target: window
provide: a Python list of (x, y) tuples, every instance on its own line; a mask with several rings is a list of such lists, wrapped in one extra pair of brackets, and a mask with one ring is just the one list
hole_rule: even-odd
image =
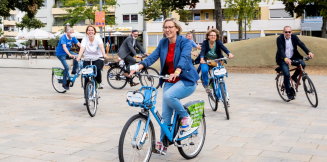
[(163, 15), (160, 16), (160, 17), (154, 20), (156, 22), (163, 22)]
[(136, 15), (131, 15), (131, 22), (138, 22), (138, 15), (134, 14)]
[(207, 11), (205, 14), (205, 20), (209, 20), (209, 13)]
[(123, 22), (128, 23), (129, 23), (130, 15), (123, 15)]
[(136, 14), (129, 14), (127, 15), (123, 15), (123, 22), (125, 23), (138, 22), (138, 15)]
[(200, 13), (195, 13), (194, 12), (193, 17), (194, 15), (193, 20), (200, 20), (201, 18), (200, 17)]
[(151, 47), (156, 47), (161, 39), (163, 38), (163, 35), (161, 34), (157, 34), (159, 35), (148, 35), (148, 46)]
[(292, 16), (287, 12), (283, 9), (270, 9), (270, 18), (292, 18)]

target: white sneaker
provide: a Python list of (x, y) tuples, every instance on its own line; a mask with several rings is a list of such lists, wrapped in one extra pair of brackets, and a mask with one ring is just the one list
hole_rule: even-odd
[(99, 86), (98, 89), (103, 89), (103, 84), (101, 83), (97, 85)]
[(186, 116), (188, 117), (184, 117), (181, 121), (181, 122), (180, 126), (181, 124), (180, 128), (181, 130), (188, 131), (191, 127), (193, 123), (193, 121), (191, 117), (190, 116)]

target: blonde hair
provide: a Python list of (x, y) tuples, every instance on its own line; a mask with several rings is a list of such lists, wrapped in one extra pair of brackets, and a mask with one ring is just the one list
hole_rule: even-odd
[(206, 33), (206, 39), (209, 40), (209, 38), (208, 38), (211, 32), (212, 32), (216, 33), (217, 39), (218, 41), (220, 37), (219, 31), (216, 29), (215, 28), (208, 30)]
[(178, 29), (177, 34), (177, 35), (181, 35), (180, 34), (182, 31), (182, 29), (180, 25), (180, 22), (174, 18), (166, 18), (163, 23), (163, 28), (165, 24), (165, 23), (169, 21), (172, 21), (177, 29)]

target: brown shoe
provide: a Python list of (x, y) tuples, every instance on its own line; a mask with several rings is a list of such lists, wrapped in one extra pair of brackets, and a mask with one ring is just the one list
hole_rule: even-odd
[(136, 86), (140, 83), (131, 82), (130, 85), (131, 87)]

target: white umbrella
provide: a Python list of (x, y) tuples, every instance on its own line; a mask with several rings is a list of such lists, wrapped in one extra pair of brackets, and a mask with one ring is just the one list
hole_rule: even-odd
[[(72, 36), (77, 38), (80, 39), (84, 38), (85, 36), (85, 34), (75, 31), (72, 35)], [(65, 33), (63, 33), (60, 31), (59, 31), (55, 33), (54, 36), (59, 36), (60, 37)]]
[(25, 39), (25, 37), (27, 33), (28, 32), (22, 31), (20, 32), (19, 32), (17, 36), (15, 37), (16, 41), (18, 39)]
[(39, 29), (34, 29), (36, 30), (31, 30), (33, 31), (28, 32), (24, 38), (24, 39), (35, 40), (49, 40), (55, 38), (55, 36), (53, 34), (43, 30)]

